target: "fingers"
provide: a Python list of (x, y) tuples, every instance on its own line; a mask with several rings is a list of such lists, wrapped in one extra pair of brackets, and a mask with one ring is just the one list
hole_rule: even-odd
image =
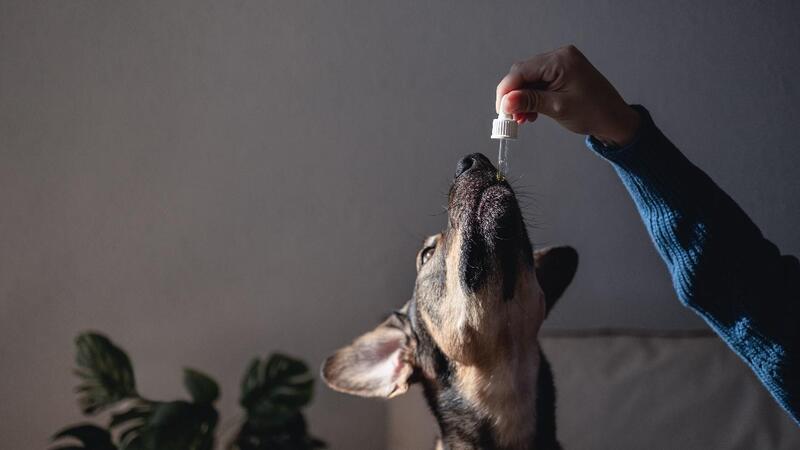
[(504, 96), (511, 91), (522, 88), (524, 84), (524, 77), (518, 72), (513, 70), (513, 65), (512, 70), (501, 80), (496, 89), (496, 112), (501, 114), (501, 103)]
[(513, 114), (515, 118), (520, 114), (527, 114), (542, 113), (551, 116), (555, 116), (554, 96), (558, 94), (545, 91), (530, 89), (521, 89), (509, 92), (501, 99), (500, 111), (507, 114)]
[(501, 101), (505, 95), (512, 91), (524, 88), (527, 85), (543, 83), (547, 83), (551, 81), (547, 75), (547, 68), (548, 62), (551, 58), (551, 53), (536, 56), (525, 61), (516, 63), (512, 66), (508, 73), (499, 83), (496, 90), (496, 111), (500, 113)]
[(527, 122), (529, 123), (533, 123), (538, 117), (538, 113), (518, 113), (514, 114), (514, 116), (515, 121), (516, 120), (518, 124), (522, 124)]
[(534, 112), (538, 112), (536, 108), (537, 101), (537, 95), (535, 91), (522, 89), (524, 90), (515, 90), (508, 93), (501, 99), (500, 110), (501, 113), (510, 114)]

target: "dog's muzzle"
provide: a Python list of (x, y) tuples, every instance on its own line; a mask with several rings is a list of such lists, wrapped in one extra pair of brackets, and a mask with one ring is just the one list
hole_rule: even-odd
[(530, 255), (527, 259), (532, 260), (532, 254), (517, 200), (508, 182), (498, 180), (496, 169), (485, 155), (475, 153), (462, 158), (458, 163), (449, 196), (449, 225), (452, 230), (462, 234), (460, 266), (461, 282), (466, 290), (475, 292), (484, 286), (493, 270), (498, 272), (503, 280), (503, 298), (510, 298), (513, 293), (521, 252), (527, 251)]

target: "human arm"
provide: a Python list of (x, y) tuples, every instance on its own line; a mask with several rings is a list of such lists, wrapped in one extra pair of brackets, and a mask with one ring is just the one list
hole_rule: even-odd
[(655, 246), (666, 263), (679, 299), (701, 316), (750, 367), (777, 401), (800, 425), (800, 264), (795, 257), (782, 255), (733, 200), (702, 171), (686, 159), (655, 125), (644, 107), (631, 108), (608, 82), (575, 47), (567, 47), (515, 64), (498, 86), (496, 106), (500, 112), (512, 113), (518, 122), (534, 121), (539, 113), (550, 116), (570, 131), (588, 135), (587, 146), (611, 163), (632, 197)]

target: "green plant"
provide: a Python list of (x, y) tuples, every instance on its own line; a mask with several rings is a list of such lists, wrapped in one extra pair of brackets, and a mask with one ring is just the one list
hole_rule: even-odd
[[(207, 375), (189, 368), (184, 369), (183, 382), (191, 400), (157, 401), (142, 397), (137, 391), (132, 365), (126, 353), (104, 336), (96, 333), (83, 333), (76, 338), (78, 368), (76, 372), (81, 381), (77, 389), (82, 413), (92, 415), (111, 409), (111, 417), (106, 427), (88, 423), (71, 426), (57, 433), (53, 439), (59, 442), (52, 450), (212, 450), (215, 446), (218, 414), (214, 404), (220, 394), (218, 384)], [(282, 354), (273, 354), (267, 360), (254, 359), (248, 367), (242, 380), (240, 403), (247, 413), (235, 436), (225, 447), (230, 450), (312, 450), (326, 447), (323, 442), (309, 435), (302, 410), (312, 400), (313, 380), (306, 365), (301, 361)], [(77, 441), (81, 444), (65, 443), (66, 439)]]

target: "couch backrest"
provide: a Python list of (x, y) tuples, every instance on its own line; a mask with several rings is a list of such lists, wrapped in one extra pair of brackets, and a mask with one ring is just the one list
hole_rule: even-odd
[[(800, 429), (773, 400), (745, 364), (712, 334), (704, 332), (655, 333), (614, 331), (593, 331), (589, 332), (548, 332), (542, 339), (542, 346), (552, 365), (557, 389), (557, 416), (558, 436), (565, 449), (727, 449), (800, 449)], [(418, 390), (389, 401), (388, 449), (413, 450), (432, 448), (436, 433), (436, 426)]]

